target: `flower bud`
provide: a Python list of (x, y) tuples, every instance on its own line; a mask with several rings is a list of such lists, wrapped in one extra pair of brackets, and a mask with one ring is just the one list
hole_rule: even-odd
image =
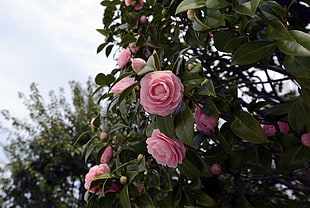
[(108, 146), (104, 151), (101, 156), (100, 161), (102, 163), (109, 163), (113, 155), (113, 151), (111, 146)]
[(193, 64), (188, 64), (188, 69), (191, 70), (195, 67)]
[(191, 9), (189, 10), (187, 10), (187, 16), (189, 20), (194, 21), (195, 17), (195, 10)]
[(134, 43), (129, 43), (129, 47), (131, 52), (134, 54), (136, 54), (138, 52), (139, 48), (140, 47), (135, 47), (135, 43), (133, 42)]
[(162, 15), (165, 16), (168, 14), (168, 10), (165, 8), (163, 8), (162, 11)]
[(134, 58), (132, 61), (132, 66), (133, 70), (137, 73), (141, 71), (146, 65), (146, 61), (140, 58)]
[(144, 156), (143, 154), (139, 154), (137, 158), (137, 159), (139, 162), (142, 161), (142, 160)]
[(100, 139), (102, 140), (106, 140), (107, 138), (107, 133), (105, 132), (101, 132), (100, 135)]
[(124, 185), (127, 183), (127, 177), (125, 176), (121, 176), (120, 181), (121, 184)]
[(140, 17), (140, 23), (143, 24), (147, 24), (148, 22), (148, 18), (147, 17), (143, 15), (143, 16)]
[(310, 147), (310, 133), (306, 133), (302, 135), (301, 140), (302, 144), (307, 147)]
[(222, 172), (222, 166), (219, 164), (214, 164), (211, 166), (211, 170), (212, 174), (216, 175), (220, 175)]

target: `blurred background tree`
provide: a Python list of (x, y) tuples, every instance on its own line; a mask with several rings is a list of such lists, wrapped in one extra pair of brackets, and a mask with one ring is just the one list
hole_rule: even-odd
[[(36, 84), (31, 84), (31, 91), (29, 97), (19, 92), (19, 96), (28, 110), (29, 114), (29, 121), (16, 117), (11, 116), (9, 112), (4, 109), (1, 113), (1, 119), (5, 119), (12, 126), (5, 129), (7, 137), (8, 144), (4, 146), (4, 149), (9, 161), (2, 170), (2, 176), (0, 180), (0, 192), (1, 196), (0, 201), (2, 208), (17, 207), (38, 207), (42, 208), (83, 207), (84, 204), (83, 195), (85, 191), (83, 185), (84, 176), (87, 171), (87, 168), (81, 155), (82, 147), (77, 145), (72, 149), (72, 145), (76, 139), (81, 133), (90, 128), (90, 119), (99, 113), (100, 108), (97, 104), (93, 96), (93, 85), (91, 81), (87, 81), (87, 86), (84, 90), (80, 83), (71, 80), (70, 85), (72, 96), (71, 102), (67, 100), (67, 95), (62, 88), (57, 95), (53, 90), (49, 94), (49, 99), (46, 103)], [(92, 134), (91, 131), (86, 135), (87, 139)]]

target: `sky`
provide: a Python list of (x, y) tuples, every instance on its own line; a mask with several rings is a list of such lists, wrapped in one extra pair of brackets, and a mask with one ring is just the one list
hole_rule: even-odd
[[(0, 0), (0, 7), (0, 110), (5, 109), (9, 110), (14, 117), (22, 118), (26, 116), (27, 112), (21, 101), (18, 97), (18, 92), (22, 92), (28, 95), (30, 91), (29, 88), (30, 84), (34, 82), (38, 84), (39, 89), (46, 99), (49, 91), (54, 89), (56, 93), (61, 86), (69, 93), (69, 80), (75, 80), (85, 84), (89, 76), (93, 78), (100, 72), (107, 73), (113, 69), (117, 63), (111, 58), (107, 59), (104, 54), (96, 54), (96, 48), (103, 42), (104, 37), (95, 30), (102, 27), (102, 20), (103, 8), (100, 4), (101, 0), (50, 0), (46, 1), (40, 0)], [(4, 137), (0, 135), (0, 144), (4, 142)], [(3, 157), (0, 152), (0, 164)], [(0, 120), (0, 124), (4, 122)]]

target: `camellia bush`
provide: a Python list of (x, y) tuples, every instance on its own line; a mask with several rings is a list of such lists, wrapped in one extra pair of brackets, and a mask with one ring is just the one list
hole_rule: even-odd
[[(116, 60), (117, 64), (110, 74), (99, 73), (94, 80), (98, 87), (97, 94), (103, 87), (105, 91), (97, 101), (106, 106), (106, 113), (91, 119), (91, 130), (96, 134), (84, 144), (83, 152), (89, 171), (85, 177), (85, 199), (90, 207), (159, 207), (163, 208), (230, 207), (305, 207), (310, 207), (310, 67), (309, 0), (286, 1), (282, 0), (146, 0), (105, 0), (101, 2), (103, 9), (103, 27), (97, 30), (104, 36), (104, 42), (96, 50)], [(91, 155), (97, 159), (95, 165), (87, 160)], [(82, 134), (77, 141), (86, 136)]]

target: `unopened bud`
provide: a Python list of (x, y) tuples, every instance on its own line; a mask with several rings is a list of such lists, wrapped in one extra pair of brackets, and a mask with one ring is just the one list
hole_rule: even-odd
[(188, 64), (188, 69), (191, 70), (195, 67), (193, 64)]
[(148, 22), (148, 18), (147, 17), (143, 15), (143, 16), (140, 17), (140, 23), (143, 24), (147, 24)]
[(191, 9), (189, 10), (187, 10), (187, 16), (189, 20), (194, 21), (195, 17), (195, 10)]
[(137, 159), (139, 162), (142, 161), (142, 160), (144, 156), (143, 154), (139, 154), (137, 158)]
[(310, 147), (310, 133), (306, 133), (302, 135), (301, 140), (302, 144), (307, 147)]
[(163, 9), (162, 10), (162, 15), (165, 16), (168, 14), (168, 10), (165, 8)]
[(100, 161), (102, 163), (109, 163), (113, 155), (113, 151), (111, 146), (108, 146), (104, 151), (101, 156)]
[(120, 181), (121, 184), (124, 185), (127, 183), (127, 177), (125, 176), (121, 176)]
[(211, 170), (212, 174), (216, 175), (220, 175), (222, 172), (222, 166), (219, 164), (213, 164), (211, 168)]
[(132, 61), (132, 66), (133, 70), (137, 73), (141, 71), (146, 65), (146, 61), (140, 58), (134, 58)]
[(101, 132), (100, 135), (100, 139), (102, 140), (106, 140), (107, 138), (107, 133), (105, 132)]

